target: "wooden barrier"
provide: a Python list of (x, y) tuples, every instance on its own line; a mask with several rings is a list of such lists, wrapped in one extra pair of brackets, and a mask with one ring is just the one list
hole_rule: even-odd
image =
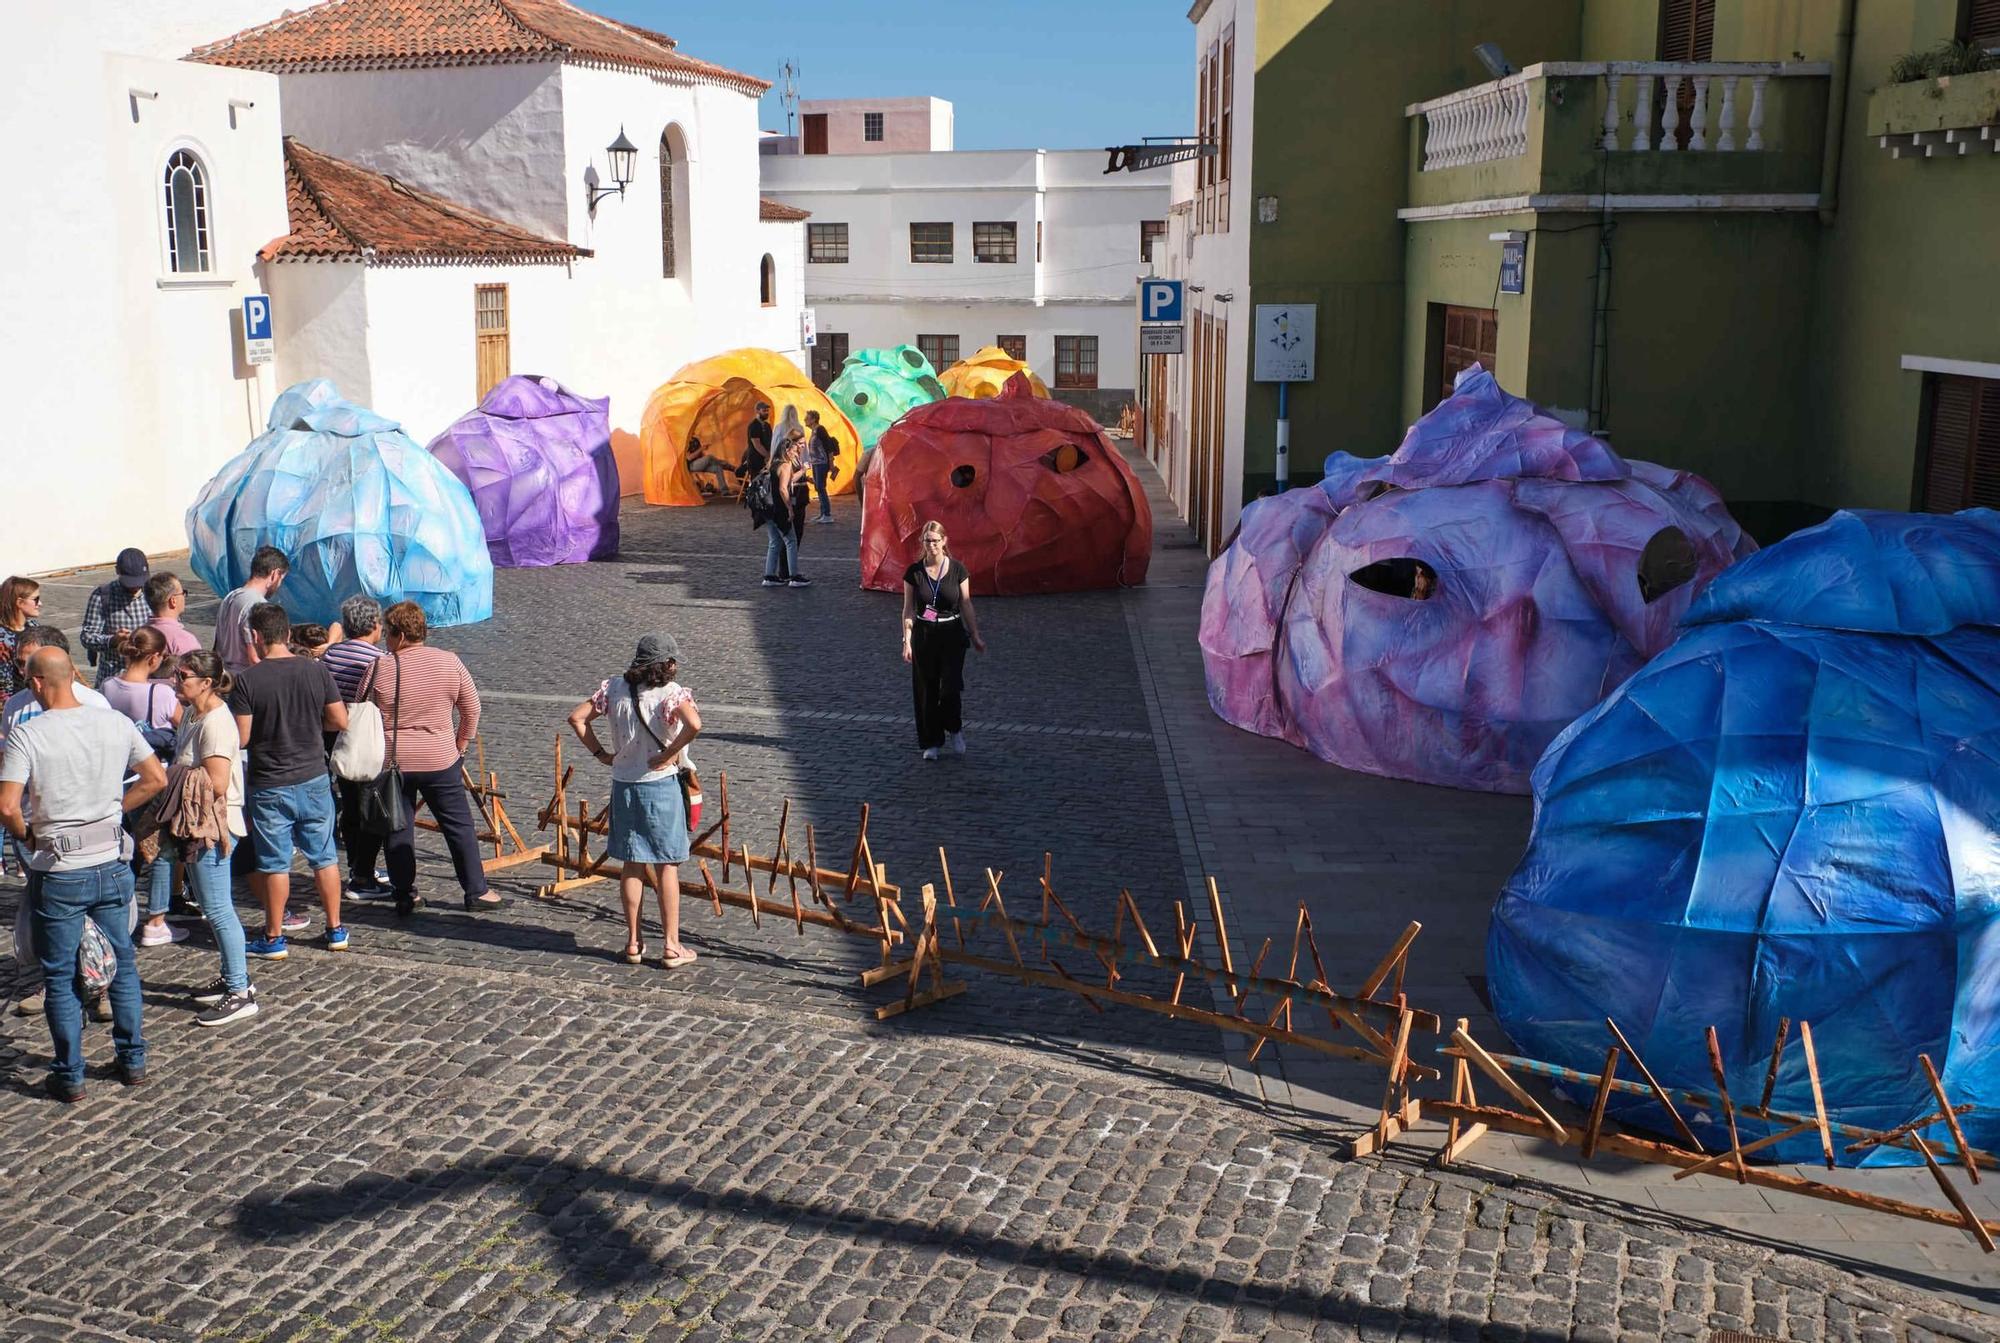
[[(514, 825), (505, 808), (506, 793), (500, 788), (498, 773), (487, 769), (482, 740), (474, 738), (478, 768), (477, 776), (461, 762), (461, 781), (484, 826), (477, 834), (478, 842), (492, 845), (493, 855), (482, 859), (482, 867), (488, 873), (539, 860), (547, 846), (529, 846)], [(437, 822), (421, 815), (414, 815), (414, 826), (436, 833), (441, 829)], [(416, 808), (425, 806), (420, 797)]]
[[(1792, 1022), (1780, 1021), (1758, 1101), (1753, 1105), (1736, 1102), (1727, 1088), (1718, 1040), (1712, 1026), (1704, 1035), (1715, 1091), (1664, 1088), (1614, 1021), (1606, 1020), (1609, 1044), (1602, 1068), (1594, 1074), (1509, 1054), (1490, 1053), (1471, 1037), (1467, 1020), (1460, 1017), (1442, 1054), (1453, 1062), (1449, 1099), (1416, 1101), (1419, 1114), (1447, 1121), (1446, 1142), (1435, 1158), (1443, 1166), (1459, 1160), (1487, 1131), (1500, 1131), (1535, 1137), (1576, 1150), (1584, 1162), (1603, 1152), (1632, 1160), (1677, 1167), (1676, 1181), (1704, 1174), (1877, 1212), (1963, 1229), (1987, 1252), (1993, 1252), (2000, 1223), (1980, 1220), (1947, 1174), (1922, 1130), (1942, 1123), (1948, 1130), (1956, 1161), (1976, 1184), (1981, 1168), (1996, 1169), (1996, 1157), (1966, 1145), (1958, 1118), (1975, 1107), (1952, 1104), (1928, 1056), (1919, 1056), (1938, 1110), (1891, 1130), (1877, 1131), (1829, 1121), (1809, 1022), (1798, 1022), (1800, 1050), (1814, 1104), (1811, 1116), (1775, 1110), (1770, 1103)], [(1849, 1153), (1893, 1145), (1919, 1155), (1953, 1210), (1946, 1211), (1747, 1163), (1745, 1158), (1786, 1139), (1816, 1133), (1827, 1168), (1835, 1167), (1834, 1137), (1851, 1138)], [(1644, 1098), (1659, 1104), (1686, 1146), (1624, 1134), (1605, 1121), (1606, 1105), (1613, 1093)], [(1529, 1093), (1517, 1074), (1590, 1089), (1594, 1097), (1581, 1130), (1562, 1124)], [(1683, 1114), (1683, 1108), (1715, 1112), (1728, 1146), (1708, 1152)], [(1474, 1087), (1473, 1072), (1483, 1073), (1521, 1108), (1481, 1104)], [(1773, 1126), (1773, 1133), (1746, 1143), (1740, 1139), (1739, 1117)], [(1617, 1070), (1628, 1062), (1640, 1080), (1619, 1079)], [(1392, 1119), (1391, 1100), (1385, 1099), (1381, 1124)]]

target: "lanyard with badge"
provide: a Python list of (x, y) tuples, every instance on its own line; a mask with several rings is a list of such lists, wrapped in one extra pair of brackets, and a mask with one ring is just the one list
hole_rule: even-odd
[(937, 576), (932, 577), (926, 568), (923, 575), (932, 587), (933, 594), (931, 602), (924, 607), (921, 616), (921, 620), (934, 623), (949, 617), (942, 617), (937, 608), (941, 600), (941, 590), (943, 579), (949, 575), (951, 560), (947, 557), (944, 561)]

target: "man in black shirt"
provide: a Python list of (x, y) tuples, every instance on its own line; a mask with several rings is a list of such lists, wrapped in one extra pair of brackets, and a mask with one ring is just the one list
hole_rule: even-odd
[(735, 472), (741, 478), (747, 478), (764, 470), (770, 461), (772, 442), (771, 408), (768, 403), (760, 402), (756, 404), (754, 416), (747, 429), (746, 451)]
[(348, 711), (330, 671), (319, 661), (294, 655), (289, 647), (291, 624), (283, 607), (267, 601), (252, 608), (247, 623), (260, 660), (240, 674), (227, 699), (248, 756), (245, 814), (256, 865), (251, 884), (266, 910), (264, 936), (250, 941), (245, 952), (252, 958), (275, 960), (286, 958), (285, 913), (294, 849), (304, 853), (325, 913), (327, 950), (346, 950), (348, 934), (340, 922), (340, 880), (333, 834), (334, 808), (322, 732), (346, 730)]

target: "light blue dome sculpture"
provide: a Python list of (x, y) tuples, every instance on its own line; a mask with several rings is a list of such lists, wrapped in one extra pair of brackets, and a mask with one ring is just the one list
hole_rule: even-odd
[[(1961, 1121), (1972, 1144), (2000, 1145), (2000, 512), (1973, 509), (1953, 516), (1847, 512), (1735, 564), (1695, 599), (1676, 641), (1557, 738), (1534, 769), (1535, 821), (1529, 849), (1499, 899), (1488, 938), (1488, 977), (1496, 1017), (1524, 1054), (1592, 1073), (1602, 1066), (1612, 1016), (1665, 1086), (1714, 1092), (1703, 1031), (1717, 1027), (1732, 1096), (1756, 1103), (1780, 1018), (1810, 1021), (1830, 1117), (1880, 1132), (1937, 1109), (1917, 1054), (1928, 1053), (1953, 1101), (1978, 1107)], [(1773, 1100), (1774, 1109), (1811, 1116), (1809, 1082), (1794, 1028)], [(1652, 1103), (1621, 1096), (1611, 1112), (1664, 1133), (1670, 1122)], [(1843, 1162), (1906, 1164), (1920, 1158), (1891, 1146), (1851, 1155), (1836, 1141)], [(1811, 1133), (1777, 1145), (1780, 1160), (1815, 1160), (1820, 1142)], [(1708, 1118), (1711, 1150), (1726, 1146), (1717, 1115)], [(1943, 1147), (1951, 1140), (1941, 1123), (1922, 1132)], [(1769, 1131), (1745, 1122), (1745, 1141)]]
[(205, 483), (186, 516), (193, 570), (220, 594), (246, 582), (252, 557), (259, 546), (273, 545), (288, 555), (290, 570), (277, 598), (295, 621), (333, 622), (345, 598), (362, 593), (387, 604), (407, 599), (416, 602), (435, 627), (474, 623), (492, 615), (493, 567), (479, 514), (468, 488), (394, 422), (342, 398), (331, 380), (317, 379), (289, 387), (273, 403), (267, 430)]

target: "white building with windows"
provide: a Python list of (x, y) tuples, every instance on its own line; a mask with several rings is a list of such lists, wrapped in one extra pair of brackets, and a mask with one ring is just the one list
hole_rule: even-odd
[(1151, 273), (1154, 242), (1165, 233), (1169, 190), (1167, 170), (1106, 175), (1102, 150), (766, 154), (762, 161), (764, 194), (811, 213), (806, 229), (805, 297), (816, 313), (819, 343), (813, 353), (814, 378), (825, 386), (850, 350), (909, 343), (923, 349), (940, 370), (983, 346), (998, 345), (1029, 362), (1052, 389), (1104, 418), (1134, 396), (1136, 358), (1136, 279)]
[[(685, 363), (739, 345), (770, 347), (804, 365), (802, 212), (759, 197), (757, 102), (766, 82), (683, 54), (671, 38), (591, 14), (562, 0), (209, 0), (68, 0), (24, 7), (1, 67), (0, 121), (16, 144), (59, 144), (58, 170), (17, 176), (0, 229), (13, 261), (3, 330), (21, 407), (0, 471), (10, 501), (37, 501), (0, 532), (0, 575), (102, 563), (128, 544), (159, 553), (185, 547), (183, 510), (203, 481), (262, 429), (267, 405), (285, 384), (325, 375), (426, 442), (508, 372), (545, 373), (588, 395), (608, 395), (621, 466), (636, 491), (637, 428), (648, 395)], [(275, 316), (275, 364), (247, 366), (241, 338), (241, 300), (268, 292)]]

